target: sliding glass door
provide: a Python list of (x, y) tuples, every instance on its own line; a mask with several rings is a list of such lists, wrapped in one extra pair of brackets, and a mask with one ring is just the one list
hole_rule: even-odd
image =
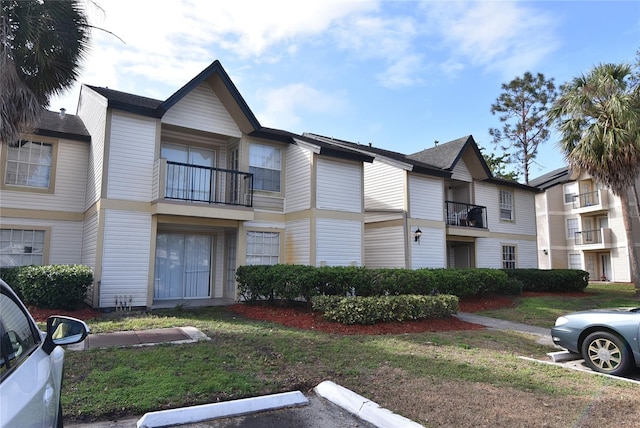
[(211, 296), (212, 237), (200, 235), (166, 234), (157, 234), (155, 267), (154, 292), (154, 299), (173, 299), (206, 298)]

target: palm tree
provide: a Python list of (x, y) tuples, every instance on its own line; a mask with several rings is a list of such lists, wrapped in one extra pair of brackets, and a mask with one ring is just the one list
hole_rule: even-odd
[(636, 291), (636, 295), (640, 298), (640, 271), (633, 238), (630, 205), (630, 198), (634, 196), (636, 209), (638, 205), (635, 186), (640, 169), (640, 89), (632, 80), (632, 67), (625, 64), (602, 64), (597, 66), (588, 74), (575, 78), (561, 88), (562, 94), (555, 102), (549, 113), (550, 117), (557, 123), (562, 136), (560, 145), (570, 168), (580, 173), (584, 172), (607, 187), (620, 198), (630, 260), (631, 272)]
[(89, 29), (86, 15), (82, 8), (79, 0), (0, 0), (0, 143), (15, 144), (21, 132), (29, 130), (36, 124), (40, 112), (48, 106), (49, 98), (72, 85), (78, 75), (80, 62), (88, 47)]

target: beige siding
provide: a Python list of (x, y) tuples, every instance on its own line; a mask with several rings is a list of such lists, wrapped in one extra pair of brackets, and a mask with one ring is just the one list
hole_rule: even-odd
[[(97, 212), (84, 221), (82, 235), (82, 258), (81, 263), (90, 267), (95, 272), (97, 252), (98, 230), (98, 224), (99, 216)], [(87, 292), (86, 300), (91, 304), (94, 300), (94, 291), (93, 284), (91, 284)]]
[(86, 196), (85, 207), (87, 208), (94, 204), (101, 196), (101, 190), (104, 165), (105, 135), (106, 130), (107, 102), (103, 97), (84, 85), (81, 90), (81, 94), (78, 107), (78, 113), (91, 136), (91, 147), (89, 155), (88, 166), (86, 189)]
[(362, 212), (362, 193), (363, 189), (362, 182), (362, 163), (345, 162), (319, 157), (317, 160), (317, 196), (316, 207), (319, 209), (334, 210), (358, 213)]
[(444, 206), (443, 183), (441, 179), (435, 179), (422, 176), (410, 175), (409, 179), (410, 217), (413, 218), (427, 219), (439, 221), (443, 221)]
[(476, 243), (476, 253), (477, 267), (482, 268), (502, 268), (502, 249), (503, 245), (516, 246), (516, 268), (537, 268), (538, 264), (535, 241), (513, 239), (491, 238), (479, 238)]
[(442, 229), (436, 229), (421, 227), (422, 233), (420, 241), (410, 240), (411, 264), (411, 269), (430, 268), (442, 268), (446, 267), (446, 263), (445, 256), (446, 252), (445, 245), (445, 231)]
[(213, 234), (213, 252), (212, 256), (213, 260), (212, 273), (212, 288), (211, 295), (215, 298), (220, 298), (224, 297), (224, 271), (225, 267), (224, 262), (224, 232), (220, 230)]
[(362, 230), (363, 226), (361, 222), (344, 220), (330, 219), (317, 219), (316, 228), (316, 265), (343, 266), (353, 265), (358, 266), (362, 265)]
[(311, 236), (309, 219), (303, 219), (301, 220), (291, 221), (286, 223), (285, 236), (285, 258), (284, 263), (289, 264), (296, 264), (309, 265), (311, 260), (310, 250)]
[(286, 187), (285, 210), (287, 213), (309, 209), (311, 202), (311, 161), (313, 154), (312, 152), (296, 145), (289, 145), (286, 150)]
[(464, 159), (460, 159), (456, 164), (452, 172), (452, 179), (457, 180), (469, 182), (473, 180), (470, 172), (463, 160)]
[(366, 163), (364, 165), (365, 210), (402, 210), (406, 209), (405, 203), (406, 185), (406, 171), (382, 162), (375, 160), (372, 164)]
[(280, 212), (280, 213), (284, 211), (284, 198), (277, 196), (271, 196), (266, 194), (262, 194), (254, 193), (253, 198), (253, 207), (257, 210), (271, 211)]
[(493, 232), (510, 233), (517, 234), (536, 235), (536, 229), (535, 196), (534, 192), (528, 192), (510, 188), (503, 188), (513, 193), (514, 221), (500, 221), (499, 195), (500, 187), (494, 185), (481, 183), (476, 183), (475, 188), (476, 204), (486, 206), (487, 208), (488, 223), (489, 229)]
[(219, 99), (211, 88), (207, 83), (203, 83), (189, 93), (170, 109), (162, 118), (162, 123), (170, 124), (188, 128), (240, 138), (242, 134), (237, 125), (233, 120)]
[(114, 113), (112, 117), (109, 159), (108, 183), (107, 198), (147, 202), (151, 201), (155, 148), (155, 135), (156, 125), (155, 120), (135, 117)]
[(21, 192), (23, 191), (4, 190), (0, 191), (0, 208), (36, 209), (40, 210), (74, 212), (84, 212), (86, 178), (89, 153), (89, 143), (75, 142), (64, 140), (60, 140), (58, 147), (57, 163), (55, 175), (55, 193)]
[(405, 239), (404, 228), (401, 226), (390, 226), (392, 227), (372, 228), (365, 229), (365, 266), (369, 268), (406, 268), (405, 247)]
[(146, 213), (131, 212), (108, 210), (105, 214), (105, 224), (102, 269), (101, 286), (100, 307), (115, 307), (115, 296), (132, 296), (132, 306), (147, 306), (148, 280), (151, 231), (151, 215)]

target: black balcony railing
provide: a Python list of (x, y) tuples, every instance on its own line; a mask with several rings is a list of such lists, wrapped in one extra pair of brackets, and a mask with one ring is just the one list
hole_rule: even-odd
[(585, 231), (575, 232), (575, 245), (581, 245), (600, 244), (603, 242), (603, 238), (602, 229), (597, 229), (593, 230), (589, 230)]
[(573, 208), (579, 208), (597, 205), (600, 203), (599, 193), (596, 189), (596, 191), (584, 193), (577, 195), (573, 197)]
[(216, 204), (238, 205), (252, 208), (253, 202), (253, 174), (244, 172), (167, 161), (166, 175), (165, 198), (169, 199)]
[(445, 201), (445, 214), (446, 224), (451, 226), (472, 227), (487, 229), (488, 228), (486, 207), (471, 204), (449, 201)]

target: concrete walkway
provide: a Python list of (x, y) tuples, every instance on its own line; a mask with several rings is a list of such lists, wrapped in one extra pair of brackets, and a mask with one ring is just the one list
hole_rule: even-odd
[(491, 329), (521, 332), (540, 336), (538, 343), (551, 346), (557, 347), (552, 341), (550, 329), (528, 325), (526, 324), (502, 320), (469, 313), (457, 312), (456, 317), (462, 321), (485, 326)]

